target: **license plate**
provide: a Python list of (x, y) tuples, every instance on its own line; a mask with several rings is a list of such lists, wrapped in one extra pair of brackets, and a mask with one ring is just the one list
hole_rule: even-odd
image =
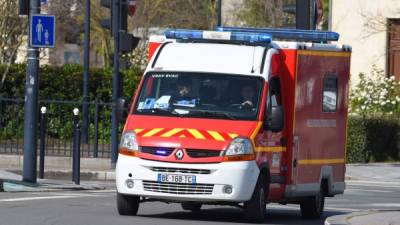
[(196, 182), (196, 176), (192, 175), (186, 175), (168, 174), (158, 174), (157, 181), (161, 183), (180, 183), (191, 184), (195, 184)]

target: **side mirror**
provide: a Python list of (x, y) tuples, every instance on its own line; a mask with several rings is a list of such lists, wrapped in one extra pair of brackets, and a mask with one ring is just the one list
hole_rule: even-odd
[(127, 112), (126, 107), (126, 100), (122, 98), (118, 98), (116, 101), (116, 106), (117, 118), (118, 122), (123, 122), (123, 121), (125, 118), (127, 113), (125, 112)]
[(273, 106), (269, 112), (266, 119), (264, 123), (264, 129), (266, 130), (270, 130), (273, 132), (279, 132), (283, 130), (284, 124), (284, 118), (283, 107), (281, 106)]

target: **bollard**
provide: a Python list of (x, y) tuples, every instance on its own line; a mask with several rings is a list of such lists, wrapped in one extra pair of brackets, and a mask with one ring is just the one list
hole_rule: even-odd
[(40, 149), (39, 174), (39, 178), (43, 179), (44, 177), (44, 169), (45, 151), (45, 143), (46, 125), (46, 116), (47, 108), (43, 106), (44, 107), (41, 107), (40, 127)]
[(73, 150), (73, 162), (72, 181), (76, 184), (80, 185), (80, 139), (81, 131), (80, 133), (79, 114), (79, 110), (80, 109), (76, 108), (73, 111), (74, 117), (74, 121)]
[(95, 100), (95, 107), (94, 124), (94, 144), (93, 157), (96, 158), (98, 157), (98, 129), (99, 111), (99, 101), (97, 97)]

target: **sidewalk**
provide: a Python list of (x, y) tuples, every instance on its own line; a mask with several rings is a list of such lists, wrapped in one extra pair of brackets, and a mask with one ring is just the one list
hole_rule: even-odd
[(400, 211), (368, 211), (364, 212), (357, 212), (345, 215), (332, 216), (326, 219), (325, 225), (400, 225)]
[[(349, 184), (365, 183), (374, 184), (393, 185), (400, 186), (400, 163), (373, 163), (369, 164), (350, 164), (346, 166), (346, 183)], [(400, 211), (365, 211), (361, 212), (356, 212), (345, 215), (332, 216), (326, 219), (325, 225), (400, 225)]]
[[(109, 158), (81, 158), (81, 180), (107, 181), (111, 181), (115, 180), (115, 174), (114, 169), (111, 169), (111, 162)], [(72, 168), (72, 157), (64, 157), (46, 156), (45, 160), (44, 175), (45, 179), (66, 180), (71, 180)], [(23, 169), (23, 156), (17, 155), (0, 155), (0, 170), (21, 174)]]
[(38, 179), (36, 184), (28, 183), (22, 181), (22, 176), (17, 174), (2, 170), (0, 170), (0, 192), (40, 192), (57, 191), (92, 190), (98, 190), (109, 189), (114, 188), (114, 182), (89, 181), (81, 181), (79, 185), (75, 184), (71, 181), (64, 180), (44, 179)]

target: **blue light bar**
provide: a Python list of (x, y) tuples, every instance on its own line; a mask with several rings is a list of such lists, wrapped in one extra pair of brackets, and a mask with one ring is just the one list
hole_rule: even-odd
[(272, 38), (289, 39), (293, 40), (312, 41), (324, 42), (329, 41), (338, 41), (340, 35), (336, 32), (324, 31), (305, 30), (289, 29), (284, 29), (262, 28), (249, 28), (227, 27), (216, 27), (216, 31), (229, 32), (242, 32), (257, 33), (261, 33), (268, 34), (272, 36)]
[(232, 32), (210, 31), (197, 30), (175, 29), (169, 29), (164, 32), (166, 37), (171, 39), (192, 40), (201, 40), (228, 41), (232, 41), (250, 43), (262, 43), (267, 44), (271, 42), (271, 35), (266, 33), (260, 32), (235, 32), (237, 31)]

